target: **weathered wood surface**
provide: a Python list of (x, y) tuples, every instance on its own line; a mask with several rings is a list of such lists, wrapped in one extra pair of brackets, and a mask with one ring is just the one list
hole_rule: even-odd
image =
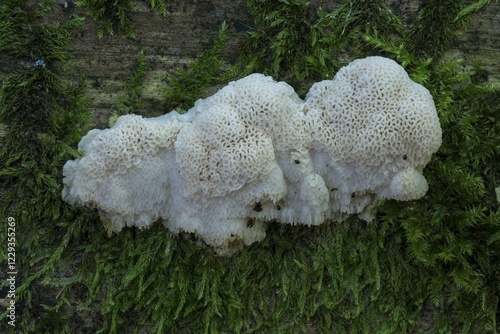
[[(245, 1), (213, 0), (167, 0), (168, 15), (164, 16), (153, 12), (144, 5), (139, 5), (139, 11), (131, 16), (135, 24), (136, 39), (132, 39), (106, 35), (102, 40), (97, 37), (97, 24), (88, 17), (86, 23), (73, 31), (74, 42), (68, 48), (75, 54), (63, 76), (68, 81), (75, 81), (82, 77), (90, 83), (90, 93), (93, 97), (94, 125), (102, 127), (107, 125), (109, 116), (120, 94), (124, 93), (122, 88), (126, 78), (131, 75), (137, 60), (138, 51), (143, 50), (148, 61), (145, 77), (145, 88), (142, 97), (145, 103), (143, 113), (147, 115), (157, 115), (168, 112), (163, 103), (162, 90), (165, 86), (165, 76), (172, 70), (189, 62), (198, 54), (210, 47), (212, 42), (216, 37), (223, 21), (229, 24), (229, 36), (224, 57), (227, 63), (232, 63), (235, 59), (248, 31), (254, 23)], [(476, 58), (488, 71), (490, 80), (500, 81), (500, 3), (494, 2), (474, 15), (472, 23), (467, 31), (459, 35), (448, 55), (465, 59), (466, 63)], [(389, 7), (405, 21), (412, 22), (423, 1), (408, 0), (404, 1), (386, 0)], [(74, 7), (72, 3), (60, 0), (60, 5), (56, 11), (50, 15), (49, 21), (63, 22), (73, 13), (84, 15), (83, 9)], [(312, 17), (319, 6), (328, 11), (334, 10), (340, 1), (336, 0), (311, 1), (310, 11)], [(0, 55), (0, 78), (8, 72), (16, 64), (8, 64), (9, 58)], [(215, 88), (206, 95), (215, 92)]]
[[(90, 83), (90, 93), (94, 98), (92, 106), (95, 112), (94, 125), (100, 127), (107, 126), (109, 115), (117, 101), (117, 96), (124, 93), (122, 89), (125, 79), (132, 74), (140, 50), (144, 50), (148, 63), (145, 76), (145, 87), (142, 98), (145, 102), (143, 113), (147, 115), (158, 115), (168, 112), (163, 102), (162, 91), (167, 73), (187, 63), (201, 52), (209, 48), (216, 37), (223, 21), (229, 24), (229, 36), (224, 56), (227, 63), (233, 63), (248, 31), (253, 24), (253, 19), (244, 1), (213, 0), (167, 0), (168, 13), (166, 17), (152, 11), (147, 7), (140, 4), (138, 12), (131, 16), (135, 24), (136, 39), (108, 35), (101, 39), (97, 38), (97, 24), (88, 17), (84, 25), (73, 31), (74, 41), (69, 48), (76, 55), (70, 62), (69, 67), (63, 75), (66, 79), (75, 81), (82, 76)], [(475, 59), (482, 63), (488, 71), (490, 80), (500, 81), (500, 2), (493, 2), (485, 8), (474, 14), (472, 23), (467, 31), (459, 35), (448, 55), (461, 58), (468, 62)], [(411, 22), (415, 17), (423, 1), (408, 0), (404, 1), (386, 0), (389, 7), (406, 22)], [(312, 18), (319, 6), (327, 11), (334, 11), (340, 0), (311, 1), (310, 10)], [(59, 10), (52, 14), (52, 19), (62, 21), (68, 18), (72, 11), (83, 15), (83, 10), (79, 7), (69, 11), (62, 3)], [(212, 94), (216, 88), (206, 94)]]
[(211, 47), (213, 40), (218, 36), (223, 20), (229, 24), (229, 36), (224, 57), (229, 63), (237, 57), (239, 48), (245, 37), (246, 25), (252, 25), (252, 19), (244, 1), (192, 1), (176, 0), (178, 1), (167, 1), (168, 15), (164, 16), (153, 12), (145, 6), (140, 6), (139, 11), (132, 16), (135, 26), (136, 39), (108, 35), (101, 39), (97, 38), (97, 24), (89, 18), (85, 25), (75, 31), (75, 40), (70, 47), (76, 54), (72, 62), (73, 66), (66, 73), (68, 78), (75, 79), (79, 76), (86, 78), (91, 85), (91, 93), (94, 97), (93, 105), (96, 117), (96, 124), (106, 125), (109, 114), (115, 103), (117, 96), (124, 93), (122, 87), (126, 78), (132, 74), (137, 61), (138, 53), (143, 50), (147, 60), (142, 99), (146, 103), (142, 113), (148, 115), (158, 115), (168, 112), (164, 105), (162, 90), (165, 86), (165, 78), (169, 72), (190, 62), (201, 52)]

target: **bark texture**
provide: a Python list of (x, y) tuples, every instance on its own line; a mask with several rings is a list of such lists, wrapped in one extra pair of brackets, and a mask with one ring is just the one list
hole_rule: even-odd
[[(188, 63), (199, 53), (209, 48), (216, 37), (223, 21), (227, 21), (229, 28), (224, 57), (229, 65), (238, 57), (238, 50), (245, 40), (246, 34), (253, 26), (253, 18), (246, 6), (246, 1), (209, 0), (166, 0), (168, 15), (164, 16), (154, 12), (144, 5), (139, 5), (139, 11), (131, 16), (134, 23), (135, 39), (106, 35), (101, 40), (97, 36), (97, 24), (91, 18), (87, 18), (86, 23), (73, 32), (74, 40), (69, 49), (75, 54), (63, 76), (71, 82), (83, 77), (90, 83), (90, 94), (94, 97), (92, 106), (95, 112), (93, 125), (101, 127), (107, 126), (109, 115), (116, 101), (117, 96), (124, 93), (122, 88), (127, 77), (132, 75), (139, 51), (143, 50), (148, 62), (144, 79), (145, 85), (142, 97), (145, 103), (143, 114), (153, 116), (168, 112), (163, 102), (162, 89), (165, 85), (165, 77), (171, 71)], [(463, 58), (467, 63), (476, 58), (486, 69), (490, 80), (500, 81), (500, 2), (493, 2), (485, 8), (474, 14), (469, 29), (458, 36), (452, 49), (447, 52), (449, 56)], [(387, 0), (386, 4), (407, 23), (413, 21), (424, 1), (414, 0), (399, 1)], [(56, 21), (64, 21), (73, 13), (84, 15), (84, 9), (74, 7), (72, 3), (62, 2), (58, 11), (52, 13), (50, 19)], [(335, 0), (311, 1), (310, 8), (311, 16), (315, 15), (316, 10), (320, 7), (327, 11), (333, 11), (341, 1)], [(219, 87), (215, 87), (205, 94), (210, 96)], [(6, 74), (7, 65), (1, 71)]]

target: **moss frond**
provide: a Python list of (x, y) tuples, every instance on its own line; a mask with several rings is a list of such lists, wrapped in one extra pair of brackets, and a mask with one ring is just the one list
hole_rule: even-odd
[(166, 78), (166, 87), (164, 90), (166, 109), (171, 110), (175, 109), (180, 112), (185, 111), (193, 105), (196, 100), (203, 97), (203, 93), (210, 85), (214, 85), (219, 80), (223, 80), (221, 71), (222, 61), (220, 56), (226, 43), (228, 37), (227, 32), (228, 27), (225, 21), (222, 23), (218, 36), (215, 40), (211, 49), (203, 52), (185, 67), (181, 67), (176, 70)]
[(119, 96), (116, 106), (117, 111), (113, 113), (112, 117), (116, 118), (117, 116), (129, 114), (138, 112), (143, 106), (143, 102), (141, 101), (141, 97), (144, 86), (144, 82), (143, 82), (147, 61), (143, 51), (141, 50), (138, 54), (138, 58), (136, 67), (133, 73), (127, 80), (124, 86), (125, 93)]
[[(116, 33), (123, 38), (135, 38), (134, 26), (132, 18), (132, 14), (137, 11), (137, 1), (131, 0), (80, 0), (76, 2), (76, 6), (86, 8), (88, 15), (99, 24), (98, 31), (98, 37), (103, 38), (105, 34), (112, 35)], [(154, 10), (160, 13), (164, 16), (167, 14), (167, 9), (163, 0), (142, 0)]]
[(58, 61), (65, 63), (72, 55), (63, 48), (71, 41), (70, 30), (84, 23), (83, 18), (73, 15), (69, 21), (59, 24), (49, 24), (42, 22), (43, 16), (48, 12), (54, 9), (54, 1), (46, 0), (40, 2), (38, 6), (30, 7), (27, 1), (23, 0), (21, 1), (4, 1), (0, 10), (0, 50), (7, 52), (20, 58), (24, 58), (32, 64), (36, 64), (37, 60), (46, 65), (52, 65), (52, 63)]

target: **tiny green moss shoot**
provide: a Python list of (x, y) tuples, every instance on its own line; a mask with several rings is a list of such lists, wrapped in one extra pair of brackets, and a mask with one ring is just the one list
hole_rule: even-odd
[[(114, 1), (108, 0), (80, 0), (75, 3), (79, 7), (85, 8), (89, 16), (99, 24), (97, 34), (99, 38), (103, 38), (106, 34), (113, 35), (116, 33), (123, 38), (135, 38), (134, 25), (132, 17), (132, 14), (137, 11), (138, 2), (131, 0), (118, 0)], [(164, 16), (167, 14), (167, 9), (163, 0), (142, 0), (152, 9), (160, 13)]]
[(127, 80), (124, 86), (124, 94), (120, 95), (111, 116), (110, 115), (109, 126), (111, 127), (115, 122), (119, 116), (135, 113), (139, 113), (140, 109), (144, 106), (141, 97), (144, 87), (144, 75), (147, 61), (143, 51), (141, 50), (138, 54), (138, 58), (135, 70)]
[(203, 52), (187, 65), (187, 68), (182, 67), (178, 68), (166, 78), (166, 86), (163, 91), (165, 98), (166, 111), (175, 109), (179, 112), (185, 111), (193, 106), (194, 102), (200, 98), (204, 97), (203, 94), (207, 88), (223, 80), (221, 69), (223, 62), (221, 58), (221, 54), (228, 38), (227, 32), (228, 28), (227, 24), (223, 21), (218, 37), (214, 40), (212, 48)]

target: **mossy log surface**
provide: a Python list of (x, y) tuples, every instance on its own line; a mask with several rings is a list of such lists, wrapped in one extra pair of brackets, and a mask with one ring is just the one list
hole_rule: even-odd
[[(117, 35), (111, 36), (105, 34), (100, 40), (97, 35), (98, 24), (88, 17), (85, 24), (73, 31), (74, 42), (68, 47), (74, 55), (62, 77), (70, 81), (75, 81), (82, 77), (88, 81), (91, 95), (95, 97), (92, 106), (94, 110), (94, 126), (107, 127), (108, 119), (118, 95), (123, 94), (123, 86), (127, 77), (133, 72), (138, 53), (143, 50), (147, 60), (142, 98), (144, 105), (143, 115), (160, 115), (170, 111), (165, 107), (162, 90), (165, 86), (165, 76), (180, 66), (186, 65), (201, 52), (207, 50), (218, 35), (222, 22), (226, 21), (228, 25), (228, 39), (224, 52), (224, 60), (230, 65), (237, 58), (239, 49), (244, 42), (247, 33), (253, 30), (253, 18), (244, 1), (170, 0), (166, 2), (168, 12), (166, 16), (154, 12), (145, 5), (139, 4), (138, 12), (130, 14), (134, 24), (135, 38), (123, 38)], [(447, 56), (461, 58), (467, 63), (474, 59), (479, 61), (487, 71), (490, 80), (500, 81), (500, 2), (492, 2), (486, 9), (474, 14), (468, 30), (457, 36), (452, 49), (447, 52)], [(405, 0), (407, 1), (386, 1), (387, 5), (405, 22), (412, 22), (424, 1)], [(60, 0), (59, 8), (47, 18), (56, 22), (65, 22), (73, 12), (83, 16), (83, 9), (75, 7), (73, 3)], [(327, 11), (333, 11), (341, 1), (311, 1), (309, 17), (314, 18), (319, 7)], [(0, 76), (4, 75), (17, 64), (7, 64), (7, 58), (0, 56)], [(219, 87), (212, 87), (205, 95), (212, 95)]]
[[(154, 12), (147, 5), (139, 4), (138, 11), (131, 15), (134, 24), (135, 38), (126, 38), (116, 35), (105, 34), (103, 38), (98, 38), (98, 24), (90, 18), (81, 26), (72, 31), (74, 40), (67, 49), (75, 56), (68, 62), (66, 70), (60, 73), (61, 77), (68, 82), (75, 82), (83, 78), (89, 83), (89, 94), (93, 96), (92, 106), (93, 114), (92, 127), (107, 128), (110, 116), (116, 106), (117, 98), (124, 93), (124, 84), (136, 67), (139, 51), (143, 51), (147, 60), (144, 81), (144, 88), (141, 98), (144, 104), (140, 113), (147, 116), (156, 116), (171, 111), (165, 104), (163, 93), (166, 76), (181, 66), (185, 66), (199, 54), (212, 46), (224, 21), (228, 24), (228, 38), (223, 56), (225, 63), (228, 67), (235, 62), (248, 33), (255, 29), (252, 15), (244, 1), (214, 0), (166, 0), (168, 14), (164, 16)], [(486, 9), (473, 14), (473, 18), (468, 30), (458, 35), (451, 49), (447, 51), (446, 56), (464, 59), (464, 64), (470, 65), (473, 60), (477, 60), (485, 70), (486, 80), (500, 81), (500, 2), (496, 1), (488, 5)], [(72, 305), (64, 309), (74, 321), (74, 333), (90, 332), (99, 321), (98, 312), (78, 311)], [(424, 1), (407, 0), (403, 1), (387, 0), (386, 4), (405, 22), (413, 22)], [(71, 14), (85, 15), (84, 9), (78, 8), (70, 1), (59, 0), (58, 9), (47, 16), (48, 22), (66, 22)], [(49, 305), (55, 302), (61, 292), (60, 288), (51, 288), (35, 282), (38, 295), (34, 297)], [(15, 69), (27, 64), (13, 63), (12, 57), (0, 53), (0, 80)], [(311, 1), (308, 15), (313, 20), (319, 7), (332, 12), (341, 1)], [(421, 330), (430, 330), (434, 321), (432, 306), (421, 317)], [(84, 299), (86, 291), (82, 286), (82, 291), (73, 290), (68, 297), (75, 300)], [(315, 323), (307, 323), (307, 333), (318, 333)], [(210, 87), (205, 93), (205, 97), (213, 94), (219, 87)], [(150, 327), (146, 324), (139, 333), (150, 333)], [(72, 277), (74, 272), (61, 272), (61, 277)], [(5, 128), (0, 123), (0, 143)], [(73, 269), (80, 265), (81, 259), (75, 259)]]

